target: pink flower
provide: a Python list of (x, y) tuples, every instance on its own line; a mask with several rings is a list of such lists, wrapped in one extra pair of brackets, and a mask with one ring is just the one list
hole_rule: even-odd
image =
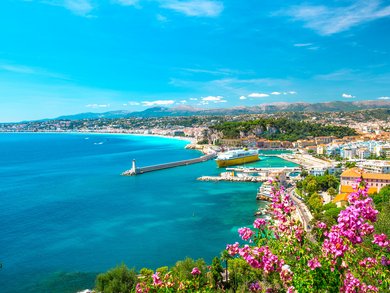
[(201, 271), (196, 267), (194, 267), (191, 272), (191, 274), (194, 276), (202, 274), (201, 273)]
[(267, 221), (266, 220), (261, 218), (257, 218), (254, 222), (253, 224), (254, 228), (259, 229), (266, 225)]
[(254, 233), (250, 228), (244, 227), (243, 228), (239, 228), (238, 231), (239, 234), (242, 239), (246, 241), (247, 240), (251, 238)]
[(385, 247), (389, 246), (389, 240), (387, 239), (387, 235), (386, 235), (382, 233), (383, 234), (377, 235), (379, 234), (374, 234), (374, 240), (371, 242), (378, 245), (381, 247)]
[(368, 285), (362, 282), (357, 278), (353, 276), (351, 272), (347, 272), (345, 278), (344, 282), (343, 287), (340, 288), (340, 292), (350, 293), (361, 292), (378, 292), (378, 288), (374, 286), (370, 285)]
[(318, 228), (322, 229), (326, 229), (327, 227), (327, 225), (326, 224), (322, 222), (318, 222), (317, 225)]
[(262, 288), (260, 284), (258, 284), (260, 283), (256, 281), (256, 282), (250, 284), (249, 287), (249, 291), (251, 292), (258, 293), (256, 292), (261, 292), (262, 290)]
[(288, 293), (292, 293), (296, 292), (294, 286), (290, 286), (287, 290), (286, 292)]
[(314, 258), (308, 261), (308, 266), (312, 269), (310, 270), (315, 270), (317, 268), (321, 267), (321, 265), (317, 258)]
[(233, 256), (239, 253), (239, 244), (237, 241), (235, 244), (231, 245), (227, 245), (226, 249), (231, 256)]
[(136, 293), (148, 293), (150, 289), (147, 287), (145, 283), (137, 283), (136, 288)]
[(366, 258), (359, 262), (359, 264), (361, 267), (370, 268), (374, 267), (378, 262), (375, 258), (367, 257), (369, 258)]
[(153, 285), (156, 286), (162, 286), (163, 283), (162, 282), (159, 276), (159, 272), (156, 272), (156, 273), (152, 275), (153, 281)]

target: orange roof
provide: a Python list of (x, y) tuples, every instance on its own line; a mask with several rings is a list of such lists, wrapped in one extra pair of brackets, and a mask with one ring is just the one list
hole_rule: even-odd
[(344, 171), (341, 175), (341, 177), (349, 177), (360, 178), (363, 174), (363, 179), (383, 180), (390, 180), (390, 174), (376, 173), (368, 173), (357, 168), (352, 168)]
[(342, 194), (338, 194), (332, 201), (334, 203), (340, 202), (343, 201), (347, 201), (348, 199), (348, 194), (346, 193), (340, 193)]
[[(349, 194), (350, 193), (355, 192), (355, 191), (352, 186), (346, 185), (341, 185), (340, 190), (341, 193), (345, 193)], [(375, 187), (369, 187), (368, 192), (368, 194), (373, 194), (377, 192), (377, 188)]]

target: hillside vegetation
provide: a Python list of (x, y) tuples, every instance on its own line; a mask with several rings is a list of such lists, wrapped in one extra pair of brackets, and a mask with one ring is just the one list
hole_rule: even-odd
[(347, 136), (352, 136), (357, 134), (356, 131), (348, 127), (329, 125), (325, 125), (313, 123), (292, 120), (284, 118), (262, 118), (250, 121), (230, 122), (224, 122), (211, 127), (213, 129), (222, 133), (223, 138), (232, 139), (239, 138), (243, 136), (252, 135), (265, 138), (272, 140), (277, 140), (294, 141), (310, 137), (327, 136), (334, 136), (340, 138)]

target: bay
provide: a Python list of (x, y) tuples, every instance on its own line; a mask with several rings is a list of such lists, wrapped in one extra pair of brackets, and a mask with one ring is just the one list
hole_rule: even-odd
[[(143, 166), (197, 157), (201, 155), (198, 151), (184, 149), (186, 141), (156, 137), (125, 135), (93, 134), (43, 134), (39, 133), (23, 134), (0, 134), (0, 233), (1, 237), (0, 260), (3, 266), (0, 272), (1, 292), (75, 292), (80, 289), (92, 288), (95, 275), (123, 262), (138, 269), (144, 267), (155, 268), (165, 265), (172, 266), (176, 261), (186, 257), (203, 258), (209, 262), (224, 249), (227, 243), (238, 241), (237, 231), (238, 227), (251, 225), (254, 211), (259, 207), (255, 200), (256, 190), (260, 185), (254, 183), (200, 182), (195, 178), (205, 175), (216, 175), (221, 172), (213, 161), (148, 173), (132, 177), (124, 177), (119, 174), (130, 167), (133, 157), (139, 166)], [(294, 165), (275, 157), (263, 157), (255, 166), (289, 166)]]

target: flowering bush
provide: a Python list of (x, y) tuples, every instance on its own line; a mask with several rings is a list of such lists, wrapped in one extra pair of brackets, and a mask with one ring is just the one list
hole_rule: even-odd
[(170, 270), (166, 267), (153, 271), (145, 269), (141, 270), (136, 287), (136, 292), (256, 292), (343, 292), (347, 293), (366, 292), (390, 292), (390, 241), (385, 233), (375, 233), (374, 224), (377, 220), (378, 211), (374, 209), (372, 200), (367, 193), (367, 188), (361, 184), (348, 198), (349, 205), (339, 215), (337, 221), (333, 226), (318, 221), (314, 226), (315, 234), (308, 234), (297, 219), (293, 201), (283, 188), (274, 188), (271, 209), (273, 214), (271, 220), (256, 219), (253, 224), (254, 229), (247, 227), (238, 228), (238, 234), (246, 244), (234, 243), (227, 246), (221, 257), (227, 265), (224, 273), (219, 258), (214, 259), (211, 267), (207, 267), (203, 260), (194, 261), (189, 259), (179, 262)]
[[(326, 223), (318, 222), (315, 228), (319, 230), (319, 239), (314, 239), (306, 234), (302, 226), (294, 216), (294, 203), (284, 189), (275, 187), (271, 207), (274, 215), (266, 226), (263, 219), (255, 219), (254, 226), (257, 232), (245, 227), (239, 229), (239, 234), (243, 240), (255, 244), (241, 246), (237, 243), (227, 246), (228, 253), (232, 256), (237, 256), (245, 260), (250, 266), (263, 272), (263, 278), (259, 280), (254, 280), (249, 286), (248, 290), (254, 292), (273, 292), (277, 291), (300, 292), (390, 292), (389, 255), (390, 249), (389, 240), (385, 234), (375, 235), (374, 223), (377, 217), (378, 211), (374, 209), (372, 201), (367, 192), (367, 187), (360, 185), (348, 198), (349, 205), (345, 210), (341, 211), (336, 224), (328, 229)], [(270, 240), (268, 229), (270, 229), (273, 236)], [(274, 285), (269, 282), (272, 275)]]

